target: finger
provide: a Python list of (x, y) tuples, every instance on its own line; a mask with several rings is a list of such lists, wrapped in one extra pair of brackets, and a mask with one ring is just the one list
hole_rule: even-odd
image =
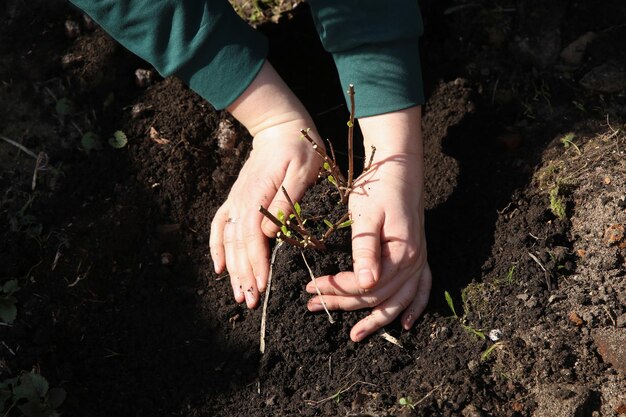
[[(284, 187), (293, 203), (299, 201), (309, 185), (308, 179), (304, 178), (304, 176), (293, 167), (295, 165), (290, 165), (286, 172), (282, 187)], [(281, 187), (278, 187), (276, 194), (267, 209), (271, 213), (276, 216), (279, 211), (283, 212), (287, 216), (293, 211), (291, 205), (284, 194)], [(264, 234), (268, 237), (275, 237), (280, 228), (268, 219), (264, 217), (261, 227)]]
[(244, 221), (242, 218), (237, 218), (237, 223), (235, 224), (236, 236), (234, 246), (234, 253), (237, 273), (242, 287), (246, 304), (250, 308), (255, 308), (258, 301), (258, 293), (255, 276), (254, 277), (252, 266), (250, 262), (247, 250), (246, 235)]
[(243, 226), (243, 238), (246, 245), (246, 251), (249, 263), (251, 265), (252, 271), (256, 284), (256, 288), (261, 292), (265, 291), (269, 272), (269, 246), (267, 238), (263, 233), (261, 229), (261, 220), (262, 215), (259, 213), (249, 215)]
[(432, 275), (428, 264), (426, 264), (421, 276), (417, 289), (417, 293), (409, 306), (403, 314), (401, 321), (404, 329), (409, 330), (413, 325), (418, 317), (422, 314), (426, 307), (429, 299), (432, 283)]
[(225, 260), (225, 251), (223, 241), (224, 228), (225, 228), (228, 217), (228, 211), (224, 203), (217, 211), (212, 221), (210, 229), (210, 242), (209, 240), (210, 253), (214, 266), (215, 274), (221, 274), (224, 270), (226, 265)]
[(261, 292), (264, 292), (267, 285), (267, 278), (269, 274), (269, 245), (266, 237), (261, 230), (260, 218), (259, 221), (249, 226), (245, 233), (246, 251), (248, 254), (248, 260), (250, 263), (256, 284), (257, 289)]
[(245, 301), (242, 284), (237, 269), (236, 254), (235, 250), (236, 240), (236, 233), (235, 224), (229, 222), (224, 226), (223, 240), (225, 255), (225, 259), (226, 267), (229, 273), (231, 284), (236, 302), (241, 303)]
[(316, 294), (318, 288), (323, 295), (364, 295), (368, 293), (369, 289), (364, 289), (359, 286), (357, 277), (353, 271), (344, 271), (334, 275), (329, 275), (316, 278), (315, 283), (311, 280), (306, 287), (306, 291), (311, 294)]
[(365, 215), (360, 209), (356, 208), (352, 212), (352, 217), (353, 221), (352, 228), (352, 253), (354, 264), (354, 271), (360, 288), (366, 289), (373, 288), (380, 280), (381, 248), (380, 234), (384, 221), (384, 214), (374, 217)]
[(390, 323), (404, 310), (410, 305), (415, 296), (419, 280), (417, 275), (415, 278), (407, 280), (399, 291), (394, 294), (388, 299), (373, 309), (371, 314), (364, 319), (358, 322), (352, 329), (350, 333), (350, 337), (354, 342), (358, 342), (375, 332), (384, 326)]
[[(327, 295), (361, 295), (370, 294), (373, 289), (367, 288), (363, 288), (359, 283), (359, 278), (354, 271), (345, 271), (334, 275), (329, 275), (316, 278), (316, 284), (322, 294)], [(385, 286), (391, 281), (398, 282), (396, 278), (400, 268), (398, 264), (402, 261), (394, 258), (398, 258), (398, 256), (393, 257), (384, 254), (391, 252), (388, 247), (391, 243), (383, 243), (381, 246), (381, 252), (383, 253), (383, 262), (381, 277), (377, 282), (376, 289)], [(309, 282), (306, 287), (306, 291), (311, 294), (316, 294), (317, 291), (313, 282)]]
[[(356, 288), (359, 291), (365, 292), (361, 295), (327, 295), (320, 290), (323, 294), (323, 300), (329, 310), (341, 310), (350, 311), (377, 306), (398, 292), (406, 280), (404, 276), (396, 276), (396, 268), (388, 263), (385, 267), (384, 275), (394, 278), (386, 280), (388, 284), (379, 286), (371, 290)], [(308, 309), (313, 312), (320, 311), (323, 309), (322, 300), (319, 296), (311, 299), (307, 304)], [(355, 288), (348, 288), (349, 291)]]

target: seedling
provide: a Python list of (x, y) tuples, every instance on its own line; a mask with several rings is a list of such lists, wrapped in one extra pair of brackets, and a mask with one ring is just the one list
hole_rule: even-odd
[(65, 116), (72, 114), (74, 111), (74, 104), (70, 99), (66, 98), (62, 98), (57, 101), (56, 100), (55, 108), (56, 114), (62, 117)]
[(13, 279), (6, 282), (0, 286), (0, 320), (5, 323), (12, 324), (15, 320), (17, 316), (17, 306), (16, 308), (17, 299), (12, 295), (20, 289), (17, 280)]
[(61, 416), (57, 409), (62, 405), (66, 397), (66, 393), (64, 389), (60, 388), (54, 388), (50, 389), (48, 383), (45, 378), (34, 372), (29, 373), (25, 373), (18, 377), (5, 380), (0, 382), (0, 410), (3, 416), (10, 416), (11, 411), (16, 408), (20, 411), (21, 415), (28, 417), (38, 417), (42, 416), (55, 417)]
[(415, 404), (410, 396), (406, 396), (408, 397), (401, 397), (398, 402), (402, 407), (406, 407), (412, 410), (415, 410)]
[(561, 220), (565, 219), (566, 215), (566, 207), (565, 202), (563, 197), (560, 193), (561, 191), (559, 185), (555, 185), (549, 192), (550, 205), (550, 209), (557, 218)]
[(481, 330), (476, 329), (469, 325), (465, 324), (466, 320), (466, 313), (464, 312), (463, 316), (459, 316), (456, 311), (452, 297), (447, 290), (446, 292), (445, 290), (444, 295), (447, 303), (449, 307), (453, 314), (453, 318), (459, 321), (464, 330), (473, 335), (477, 338), (482, 340), (486, 339), (485, 333)]
[(91, 151), (98, 150), (102, 149), (102, 145), (99, 137), (95, 132), (89, 131), (82, 135), (81, 144), (86, 153), (90, 153)]
[(118, 149), (122, 148), (126, 146), (128, 141), (126, 135), (123, 131), (119, 130), (114, 132), (113, 136), (108, 139), (108, 144), (114, 148)]
[(569, 133), (568, 133), (560, 139), (561, 142), (567, 150), (570, 146), (574, 147), (579, 155), (583, 155), (580, 149), (573, 141), (574, 137), (575, 139), (575, 134), (571, 132)]
[(481, 362), (484, 362), (489, 359), (489, 358), (493, 352), (497, 349), (505, 347), (503, 342), (497, 342), (489, 346), (481, 355), (481, 359), (480, 357)]

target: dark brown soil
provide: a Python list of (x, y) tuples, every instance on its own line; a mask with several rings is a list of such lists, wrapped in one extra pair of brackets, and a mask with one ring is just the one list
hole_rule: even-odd
[[(335, 323), (306, 309), (308, 273), (297, 248), (279, 248), (269, 304), (266, 354), (259, 354), (260, 310), (250, 311), (234, 302), (227, 279), (214, 276), (208, 253), (209, 224), (249, 151), (250, 138), (226, 113), (216, 111), (176, 79), (152, 76), (147, 86), (135, 85), (135, 70), (151, 68), (127, 52), (65, 2), (7, 0), (0, 8), (0, 134), (37, 153), (44, 151), (50, 160), (31, 188), (35, 159), (0, 140), (0, 284), (17, 278), (17, 321), (0, 325), (0, 381), (33, 369), (69, 395), (60, 410), (67, 416), (160, 415), (223, 416), (406, 416), (410, 415), (477, 416), (616, 416), (626, 410), (626, 356), (620, 344), (626, 331), (626, 136), (626, 56), (623, 49), (625, 5), (618, 0), (599, 4), (593, 1), (421, 2), (426, 26), (422, 51), (428, 101), (424, 109), (426, 164), (427, 236), (434, 283), (429, 309), (413, 330), (405, 333), (396, 323), (385, 329), (402, 347), (376, 335), (357, 345), (349, 340), (349, 328), (367, 312), (333, 312)], [(270, 59), (307, 106), (324, 136), (333, 138), (341, 154), (347, 115), (332, 59), (322, 51), (305, 4), (301, 5), (277, 22), (259, 26), (271, 41)], [(348, 236), (338, 234), (328, 252), (304, 252), (316, 275), (351, 268)], [(560, 52), (589, 31), (595, 34), (579, 61)], [(328, 187), (322, 184), (307, 195), (302, 207), (323, 207)], [(119, 129), (129, 138), (127, 146), (114, 150), (106, 141)], [(97, 134), (102, 149), (87, 151), (81, 139), (87, 131)], [(66, 21), (77, 22), (80, 32), (67, 36)], [(458, 318), (453, 317), (443, 292), (450, 292)], [(502, 334), (497, 342), (485, 336), (494, 329)]]

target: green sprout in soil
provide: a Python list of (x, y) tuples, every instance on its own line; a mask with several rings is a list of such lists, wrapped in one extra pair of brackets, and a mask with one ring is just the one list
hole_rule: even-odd
[(504, 342), (497, 342), (489, 346), (481, 355), (481, 359), (480, 357), (481, 362), (484, 362), (488, 360), (491, 355), (496, 349), (503, 348), (504, 346)]
[[(276, 238), (291, 245), (302, 248), (313, 248), (319, 250), (326, 250), (326, 240), (337, 230), (349, 227), (353, 222), (349, 217), (348, 211), (335, 223), (327, 219), (322, 219), (326, 229), (322, 236), (314, 236), (312, 231), (306, 225), (307, 220), (302, 217), (302, 211), (299, 203), (292, 200), (286, 189), (282, 186), (282, 191), (292, 211), (288, 216), (283, 211), (278, 211), (276, 215), (272, 214), (263, 206), (259, 206), (259, 211), (280, 229), (277, 233)], [(355, 112), (354, 91), (354, 86), (350, 84), (348, 92), (351, 104), (351, 110), (348, 124), (348, 161), (349, 165), (347, 179), (345, 178), (336, 162), (334, 150), (329, 141), (330, 155), (322, 150), (309, 134), (310, 129), (301, 129), (301, 139), (307, 140), (311, 145), (313, 150), (323, 160), (322, 169), (318, 177), (324, 177), (337, 191), (339, 195), (339, 203), (346, 206), (348, 201), (348, 197), (353, 188), (354, 183), (353, 145)], [(371, 167), (375, 149), (373, 148), (366, 171)]]
[[(459, 321), (464, 330), (473, 335), (478, 339), (482, 340), (486, 339), (485, 333), (481, 330), (475, 328), (465, 323), (467, 318), (466, 315), (467, 315), (466, 310), (463, 315), (464, 316), (459, 316), (456, 311), (452, 297), (448, 291), (444, 291), (444, 295), (447, 303), (449, 307), (453, 314), (453, 318)], [(467, 305), (465, 297), (464, 297), (464, 305)]]
[[(63, 403), (66, 397), (66, 393), (64, 389), (60, 388), (50, 388), (46, 379), (37, 373), (32, 372), (22, 374), (21, 376), (5, 380), (0, 382), (0, 414), (5, 417), (22, 415), (28, 417), (57, 417), (61, 415), (57, 410)], [(12, 413), (14, 410), (19, 412)]]
[(561, 190), (559, 185), (555, 185), (549, 192), (550, 206), (551, 211), (557, 218), (561, 220), (565, 219), (566, 215), (566, 207), (564, 198), (561, 194)]
[(575, 139), (575, 135), (572, 131), (563, 136), (560, 140), (560, 141), (566, 149), (570, 147), (570, 146), (574, 148), (577, 151), (578, 155), (582, 155), (582, 153), (580, 149), (573, 141), (574, 137)]
[(126, 134), (122, 131), (118, 130), (114, 132), (113, 136), (108, 139), (108, 144), (114, 148), (118, 149), (122, 148), (126, 146), (128, 141)]
[(13, 296), (20, 288), (16, 279), (7, 281), (2, 285), (0, 287), (0, 321), (11, 325), (15, 320), (17, 316), (17, 306), (16, 308), (17, 299)]
[(408, 408), (412, 410), (415, 410), (415, 406), (416, 406), (414, 402), (410, 396), (406, 396), (408, 397), (401, 397), (398, 402), (402, 407), (404, 407)]

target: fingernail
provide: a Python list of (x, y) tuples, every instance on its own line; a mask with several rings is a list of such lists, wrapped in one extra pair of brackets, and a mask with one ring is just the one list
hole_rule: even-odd
[(234, 297), (237, 302), (240, 303), (241, 298), (242, 294), (241, 287), (239, 286), (237, 286), (233, 289), (234, 293)]
[(261, 293), (262, 292), (265, 290), (265, 285), (262, 285), (263, 283), (262, 277), (259, 275), (260, 276), (256, 276), (255, 281), (256, 279), (257, 287)]
[(309, 301), (308, 306), (309, 311), (313, 312), (317, 312), (323, 310), (323, 308), (322, 304), (316, 301)]
[(363, 331), (359, 331), (355, 336), (355, 342), (359, 342), (363, 340), (363, 339), (366, 335), (366, 332), (362, 330)]
[(373, 274), (371, 270), (369, 269), (361, 269), (358, 274), (358, 278), (359, 286), (362, 288), (368, 288), (372, 286), (375, 282)]
[(415, 319), (414, 315), (411, 313), (409, 313), (405, 319), (404, 322), (404, 326), (405, 330), (408, 330), (413, 326)]
[(245, 296), (246, 302), (249, 308), (252, 308), (256, 303), (256, 297), (254, 296), (252, 288), (249, 289), (245, 291)]
[(312, 294), (316, 293), (317, 292), (314, 285), (310, 285), (309, 283), (306, 288), (307, 293)]

